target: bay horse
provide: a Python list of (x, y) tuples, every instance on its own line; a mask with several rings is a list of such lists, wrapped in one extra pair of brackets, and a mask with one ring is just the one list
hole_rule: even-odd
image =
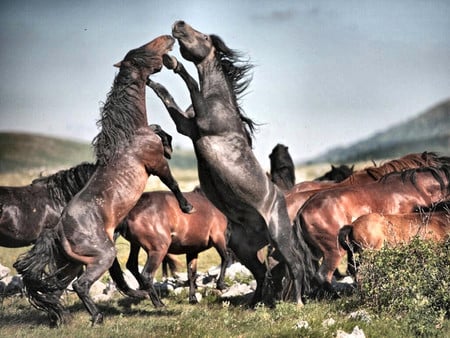
[(273, 183), (277, 185), (281, 190), (285, 191), (290, 189), (294, 186), (296, 181), (295, 174), (295, 166), (291, 157), (288, 150), (288, 147), (282, 144), (277, 144), (273, 149), (269, 156), (270, 162), (270, 177)]
[[(187, 272), (189, 287), (189, 300), (190, 304), (197, 303), (195, 292), (198, 254), (212, 247), (216, 249), (221, 259), (221, 269), (216, 285), (217, 289), (221, 290), (225, 288), (224, 278), (228, 259), (227, 248), (227, 219), (204, 195), (201, 189), (197, 188), (189, 192), (183, 194), (195, 208), (196, 212), (191, 214), (184, 213), (180, 210), (174, 197), (170, 192), (164, 191), (145, 192), (118, 228), (122, 236), (130, 242), (130, 254), (126, 266), (139, 283), (141, 290), (152, 290), (153, 279), (157, 269), (167, 254), (186, 254)], [(130, 290), (123, 278), (121, 268), (116, 258), (109, 271), (112, 278), (121, 291), (127, 294)], [(147, 252), (147, 260), (141, 274), (138, 269), (138, 252), (141, 247)]]
[(354, 221), (351, 225), (347, 225), (341, 228), (339, 232), (339, 243), (346, 251), (352, 268), (349, 272), (356, 277), (357, 267), (357, 263), (354, 254), (367, 249), (380, 250), (383, 246), (395, 247), (400, 245), (409, 243), (413, 238), (417, 238), (439, 242), (445, 241), (450, 235), (450, 210), (435, 210), (427, 212), (417, 212), (398, 214), (390, 214), (372, 213), (361, 216)]
[(441, 156), (433, 152), (424, 152), (420, 153), (414, 153), (408, 154), (400, 158), (388, 161), (379, 166), (370, 166), (362, 170), (356, 171), (341, 182), (323, 181), (310, 181), (302, 182), (297, 184), (289, 190), (285, 192), (285, 196), (290, 219), (294, 220), (298, 211), (302, 206), (311, 196), (320, 191), (330, 189), (360, 184), (371, 183), (376, 181), (388, 174), (394, 172), (400, 172), (409, 169), (430, 166), (437, 166), (450, 162), (449, 158), (445, 156)]
[[(89, 180), (96, 168), (96, 164), (84, 162), (71, 168), (61, 170), (51, 175), (36, 178), (28, 185), (16, 187), (0, 186), (0, 246), (11, 248), (25, 247), (33, 244), (44, 229), (49, 229), (55, 227), (60, 217), (62, 211), (75, 194), (79, 192)], [(172, 151), (171, 136), (157, 124), (149, 125), (161, 139), (163, 144), (165, 157), (170, 158)]]
[(315, 276), (316, 282), (327, 290), (333, 291), (331, 287), (332, 276), (345, 252), (338, 242), (339, 231), (344, 226), (350, 224), (357, 218), (365, 214), (377, 212), (385, 214), (408, 213), (413, 211), (420, 206), (428, 206), (448, 199), (450, 195), (450, 166), (446, 164), (439, 167), (424, 167), (391, 173), (372, 183), (346, 186), (318, 192), (306, 201), (298, 213), (301, 225), (306, 234), (306, 238), (316, 255), (316, 262), (323, 256), (323, 260)]
[(197, 159), (199, 180), (202, 189), (208, 198), (228, 219), (231, 231), (230, 239), (228, 245), (238, 258), (253, 274), (257, 282), (257, 288), (251, 302), (253, 305), (262, 300), (269, 305), (274, 305), (274, 298), (271, 292), (270, 275), (264, 263), (259, 261), (257, 254), (259, 249), (270, 243), (278, 249), (280, 261), (286, 261), (291, 276), (295, 283), (296, 301), (301, 304), (302, 288), (308, 288), (304, 264), (307, 258), (308, 249), (305, 242), (294, 233), (287, 214), (283, 193), (271, 182), (257, 160), (252, 150), (252, 135), (255, 125), (252, 120), (244, 115), (238, 101), (240, 96), (248, 86), (250, 80), (248, 73), (252, 66), (247, 62), (243, 62), (240, 54), (226, 46), (222, 39), (215, 35), (209, 35), (199, 32), (183, 21), (178, 21), (173, 24), (172, 35), (178, 40), (183, 58), (194, 63), (198, 73), (200, 85), (186, 70), (181, 62), (170, 56), (164, 57), (164, 65), (180, 76), (186, 84), (190, 94), (192, 105), (186, 112), (180, 109), (168, 91), (161, 85), (150, 80), (148, 84), (160, 98), (166, 107), (179, 132), (192, 140)]
[(167, 161), (164, 156), (164, 149), (160, 137), (148, 126), (145, 99), (145, 82), (150, 75), (162, 69), (162, 55), (167, 53), (173, 46), (174, 40), (171, 36), (163, 35), (144, 45), (128, 52), (123, 60), (115, 65), (120, 69), (114, 80), (113, 86), (101, 111), (101, 117), (97, 124), (102, 128), (93, 141), (97, 168), (83, 189), (72, 198), (64, 210), (55, 229), (42, 233), (31, 250), (21, 256), (14, 266), (18, 272), (22, 275), (28, 297), (34, 306), (47, 312), (52, 325), (60, 325), (64, 319), (64, 309), (60, 300), (61, 293), (76, 276), (79, 277), (71, 284), (91, 316), (92, 325), (102, 323), (103, 316), (89, 294), (90, 286), (106, 272), (113, 262), (116, 254), (113, 238), (115, 228), (134, 206), (144, 190), (149, 174), (157, 175), (175, 194), (183, 211), (190, 212), (193, 208), (184, 197), (171, 174)]

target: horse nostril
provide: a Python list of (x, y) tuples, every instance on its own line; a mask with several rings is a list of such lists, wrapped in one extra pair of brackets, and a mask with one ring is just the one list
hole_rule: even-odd
[(182, 26), (186, 25), (185, 24), (185, 22), (181, 20), (179, 21), (178, 21), (177, 25)]

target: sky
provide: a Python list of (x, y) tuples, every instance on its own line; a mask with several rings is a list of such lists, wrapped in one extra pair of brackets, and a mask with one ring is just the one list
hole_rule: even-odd
[[(224, 1), (108, 0), (2, 0), (0, 7), (0, 131), (19, 131), (32, 132), (90, 142), (98, 132), (96, 122), (118, 70), (112, 65), (121, 60), (129, 50), (138, 47), (162, 34), (170, 34), (172, 24), (177, 20), (182, 19), (203, 33), (219, 35), (229, 47), (243, 53), (254, 66), (253, 79), (240, 104), (247, 115), (259, 124), (254, 143), (254, 152), (263, 167), (268, 168), (270, 164), (268, 156), (277, 142), (287, 145), (295, 162), (304, 161), (337, 146), (347, 146), (415, 116), (450, 97), (450, 1), (442, 0), (269, 1), (231, 0)], [(186, 137), (178, 134), (166, 110), (153, 92), (148, 90), (146, 96), (149, 123), (158, 123), (173, 136), (174, 146), (192, 150), (192, 142)], [(186, 108), (190, 103), (187, 89), (181, 79), (166, 68), (152, 78), (167, 87), (181, 107)], [(184, 61), (191, 74), (196, 76), (196, 68)], [(172, 54), (182, 60), (176, 44)]]

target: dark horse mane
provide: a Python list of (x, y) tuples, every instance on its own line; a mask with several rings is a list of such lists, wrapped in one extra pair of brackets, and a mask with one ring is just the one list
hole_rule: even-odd
[(31, 184), (33, 185), (38, 184), (45, 184), (49, 192), (51, 199), (56, 201), (64, 205), (68, 203), (72, 198), (76, 194), (83, 188), (92, 175), (96, 168), (95, 164), (85, 162), (66, 170), (61, 170), (54, 174), (47, 176), (34, 179)]
[(450, 157), (439, 156), (433, 152), (424, 152), (422, 153), (410, 154), (399, 159), (395, 159), (391, 161), (385, 163), (379, 167), (370, 167), (365, 169), (368, 175), (372, 177), (375, 181), (379, 179), (388, 173), (394, 171), (398, 172), (412, 167), (421, 166), (438, 166), (446, 163), (450, 163)]
[[(439, 184), (442, 191), (446, 191), (446, 195), (450, 193), (450, 164), (444, 164), (440, 166), (433, 166), (421, 167), (405, 170), (400, 173), (401, 181), (405, 182), (409, 180), (415, 187), (417, 187), (416, 174), (426, 172), (430, 173), (433, 177)], [(387, 178), (399, 174), (399, 172), (393, 172), (383, 176), (380, 180), (381, 182), (385, 182)], [(443, 177), (444, 175), (447, 181), (447, 184), (445, 184)]]
[(252, 146), (252, 138), (257, 124), (251, 119), (245, 115), (242, 108), (239, 104), (239, 101), (248, 87), (252, 79), (252, 76), (248, 74), (253, 67), (249, 62), (242, 59), (242, 55), (237, 51), (233, 50), (226, 46), (222, 39), (216, 35), (209, 35), (215, 48), (215, 55), (225, 76), (232, 88), (232, 90), (235, 95), (235, 106), (237, 107), (239, 116), (245, 126), (245, 130), (250, 146)]
[[(101, 116), (96, 125), (101, 129), (100, 133), (94, 138), (92, 142), (97, 160), (100, 165), (106, 165), (112, 160), (122, 147), (127, 146), (138, 128), (143, 125), (147, 125), (147, 118), (145, 114), (136, 114), (136, 109), (134, 100), (129, 98), (135, 96), (129, 91), (134, 91), (138, 96), (137, 87), (132, 86), (140, 81), (132, 76), (132, 69), (135, 67), (122, 67), (120, 70), (120, 76), (116, 76), (111, 90), (107, 96), (106, 102), (101, 109)], [(130, 62), (131, 65), (138, 66), (144, 63), (145, 58), (149, 59), (149, 54), (144, 49), (138, 48), (129, 52), (125, 57), (123, 62)], [(128, 94), (124, 93), (128, 90)]]

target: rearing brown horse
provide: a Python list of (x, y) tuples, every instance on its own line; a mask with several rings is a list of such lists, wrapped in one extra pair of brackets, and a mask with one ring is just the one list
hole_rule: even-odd
[(296, 301), (301, 304), (302, 287), (307, 287), (304, 272), (305, 255), (308, 251), (306, 244), (294, 234), (288, 217), (283, 194), (269, 179), (251, 150), (251, 135), (254, 125), (250, 119), (244, 116), (238, 102), (238, 97), (247, 87), (249, 83), (248, 72), (252, 67), (240, 58), (239, 54), (227, 47), (218, 36), (204, 34), (194, 29), (183, 21), (176, 21), (172, 28), (172, 34), (179, 42), (181, 55), (187, 60), (193, 62), (198, 72), (200, 86), (175, 58), (167, 57), (164, 64), (183, 79), (189, 89), (192, 105), (186, 112), (181, 110), (164, 87), (149, 80), (148, 84), (162, 100), (175, 123), (178, 131), (192, 140), (197, 158), (198, 171), (201, 187), (207, 197), (229, 220), (231, 227), (231, 234), (229, 245), (241, 262), (249, 268), (258, 283), (252, 303), (263, 300), (270, 304), (274, 302), (273, 295), (263, 296), (266, 267), (257, 257), (257, 250), (271, 242), (280, 251), (280, 260), (286, 261), (296, 287)]
[(149, 75), (159, 71), (162, 67), (162, 55), (168, 52), (174, 44), (174, 39), (170, 36), (165, 35), (127, 53), (124, 59), (115, 66), (121, 67), (101, 112), (101, 117), (98, 123), (102, 129), (93, 142), (97, 162), (97, 168), (84, 188), (74, 196), (64, 210), (54, 231), (44, 233), (29, 252), (23, 255), (14, 265), (18, 272), (22, 274), (28, 295), (32, 304), (48, 313), (52, 325), (59, 325), (63, 320), (63, 309), (59, 296), (73, 278), (78, 275), (84, 265), (85, 269), (73, 283), (73, 288), (91, 315), (93, 324), (103, 322), (103, 316), (96, 306), (89, 294), (90, 286), (103, 275), (111, 265), (116, 255), (113, 239), (113, 233), (118, 224), (134, 206), (143, 192), (149, 175), (157, 175), (175, 194), (183, 211), (188, 212), (193, 208), (183, 196), (170, 172), (161, 140), (153, 130), (148, 126), (145, 99), (145, 84)]

